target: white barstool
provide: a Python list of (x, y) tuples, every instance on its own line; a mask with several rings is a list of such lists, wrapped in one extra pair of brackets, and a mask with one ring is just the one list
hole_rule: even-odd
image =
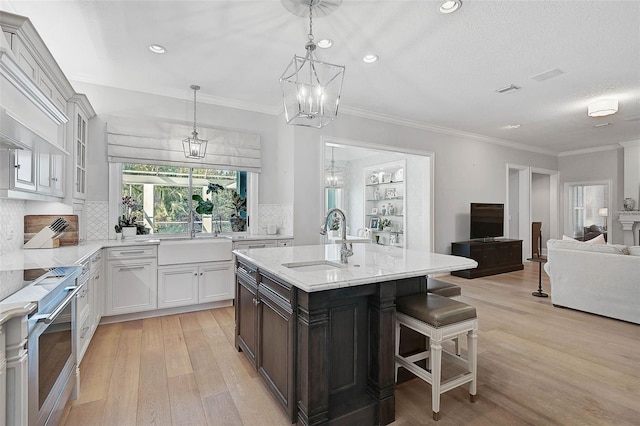
[[(434, 420), (439, 420), (440, 414), (440, 395), (456, 387), (470, 382), (469, 389), (471, 403), (476, 401), (477, 370), (477, 338), (478, 322), (475, 308), (467, 304), (434, 294), (417, 294), (397, 298), (395, 328), (396, 335), (395, 354), (396, 381), (399, 367), (403, 367), (432, 386), (432, 408)], [(400, 326), (407, 327), (423, 335), (429, 339), (429, 348), (423, 352), (404, 357), (400, 353)], [(442, 342), (449, 340), (453, 340), (463, 333), (467, 334), (467, 359), (461, 356), (443, 349)], [(465, 373), (456, 376), (444, 382), (441, 381), (442, 352), (447, 355), (446, 359), (455, 363), (466, 369)], [(428, 371), (415, 364), (417, 362), (428, 358)]]

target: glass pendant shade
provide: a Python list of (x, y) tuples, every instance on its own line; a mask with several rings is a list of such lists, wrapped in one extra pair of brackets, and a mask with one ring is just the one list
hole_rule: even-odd
[(295, 55), (286, 68), (280, 79), (283, 98), (285, 117), (288, 124), (293, 125), (321, 128), (329, 123), (337, 117), (338, 110), (344, 75), (345, 67), (324, 62), (318, 60), (315, 55), (316, 44), (313, 40), (312, 27), (313, 7), (322, 6), (322, 2), (303, 0), (299, 0), (304, 4), (308, 4), (310, 24), (308, 40), (305, 46), (306, 52), (305, 58)]
[(332, 153), (330, 166), (325, 171), (325, 187), (330, 188), (340, 188), (344, 186), (345, 182), (345, 173), (343, 168), (337, 167), (335, 166), (334, 155), (334, 147), (332, 147)]
[(194, 130), (191, 137), (186, 138), (182, 141), (183, 143), (183, 148), (185, 156), (188, 158), (200, 159), (205, 157), (207, 144), (209, 142), (198, 138), (198, 133)]
[(194, 85), (189, 86), (194, 92), (194, 121), (193, 130), (190, 137), (183, 139), (183, 149), (185, 157), (195, 159), (201, 159), (205, 157), (208, 140), (199, 139), (196, 127), (196, 93), (200, 88), (200, 86)]

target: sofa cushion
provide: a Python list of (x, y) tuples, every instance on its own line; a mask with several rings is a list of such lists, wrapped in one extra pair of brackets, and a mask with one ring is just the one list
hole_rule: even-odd
[(633, 256), (640, 256), (640, 246), (632, 246), (628, 248), (629, 254)]
[(589, 244), (606, 244), (606, 241), (604, 237), (604, 234), (600, 234), (595, 237), (584, 241), (584, 243)]
[(575, 241), (559, 240), (552, 239), (547, 242), (547, 249), (561, 249), (593, 252), (625, 255), (628, 254), (627, 246), (621, 245), (599, 244), (590, 244), (586, 242)]

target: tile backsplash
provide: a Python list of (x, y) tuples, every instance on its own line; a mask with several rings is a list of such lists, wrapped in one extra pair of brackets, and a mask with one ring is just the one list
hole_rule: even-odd
[(275, 224), (277, 228), (277, 233), (280, 235), (293, 236), (293, 204), (259, 204), (258, 209), (258, 230), (257, 234), (262, 235), (267, 234), (267, 224)]
[(24, 234), (25, 201), (19, 200), (4, 199), (0, 198), (0, 255), (19, 249), (23, 246)]
[(107, 201), (86, 201), (86, 221), (87, 227), (86, 232), (87, 240), (105, 240), (109, 238), (109, 208)]

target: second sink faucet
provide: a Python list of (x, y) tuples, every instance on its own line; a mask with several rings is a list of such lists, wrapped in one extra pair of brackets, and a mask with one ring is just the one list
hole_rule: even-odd
[(348, 264), (348, 257), (353, 256), (352, 244), (347, 242), (346, 230), (347, 228), (347, 221), (345, 213), (341, 210), (337, 208), (332, 209), (328, 210), (325, 216), (320, 232), (321, 235), (326, 235), (327, 231), (327, 227), (328, 221), (332, 214), (336, 214), (340, 217), (341, 221), (341, 234), (342, 246), (340, 252), (340, 262), (344, 264)]

